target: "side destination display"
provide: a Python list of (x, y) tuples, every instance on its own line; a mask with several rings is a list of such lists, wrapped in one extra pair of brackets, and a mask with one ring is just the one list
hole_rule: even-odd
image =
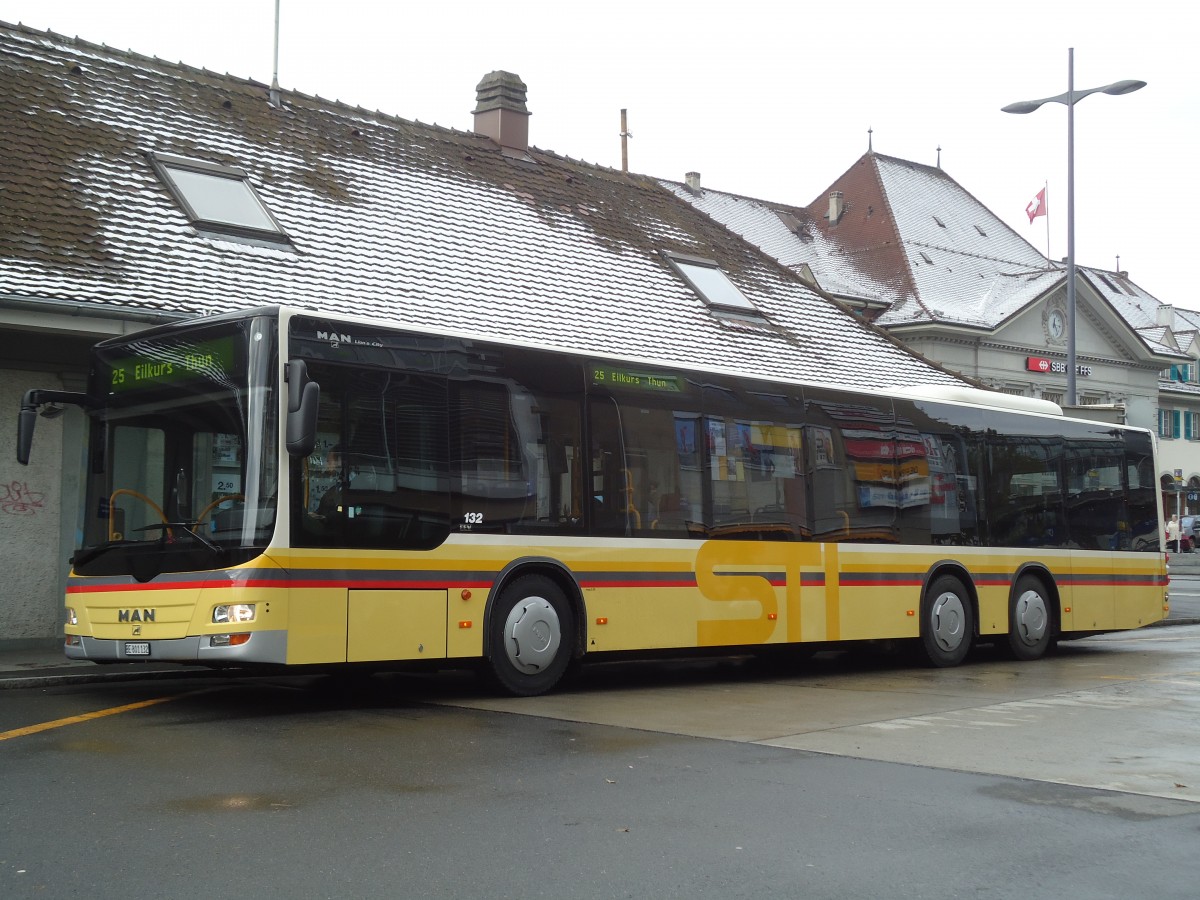
[(592, 385), (648, 391), (676, 393), (683, 391), (679, 376), (619, 368), (600, 364), (592, 363)]

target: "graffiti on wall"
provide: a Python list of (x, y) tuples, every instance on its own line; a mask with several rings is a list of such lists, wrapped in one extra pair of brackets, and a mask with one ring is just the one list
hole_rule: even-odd
[(30, 489), (27, 482), (14, 481), (7, 484), (0, 484), (0, 512), (12, 515), (35, 515), (44, 509), (44, 493)]

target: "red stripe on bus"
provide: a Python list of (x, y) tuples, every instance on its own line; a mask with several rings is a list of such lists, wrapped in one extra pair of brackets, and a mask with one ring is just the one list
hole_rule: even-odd
[(243, 581), (215, 580), (145, 584), (91, 584), (69, 585), (65, 591), (69, 594), (144, 591), (188, 590), (204, 588), (317, 588), (380, 589), (439, 589), (462, 588), (489, 588), (493, 582), (487, 581), (462, 581), (364, 580), (301, 580), (285, 579), (255, 579)]
[(136, 583), (116, 584), (68, 584), (66, 594), (142, 591), (186, 590), (200, 588), (224, 588), (233, 587), (234, 583), (227, 580), (211, 581), (179, 582), (159, 584), (140, 584)]
[(844, 578), (839, 580), (839, 586), (844, 587), (878, 587), (882, 588), (899, 587), (920, 587), (923, 583), (923, 579), (909, 579), (905, 578), (887, 579), (881, 579), (877, 578), (869, 579)]
[(697, 587), (695, 578), (676, 580), (610, 580), (592, 581), (580, 580), (580, 587), (587, 589), (604, 588), (617, 588), (626, 589), (635, 588), (678, 587), (693, 588)]

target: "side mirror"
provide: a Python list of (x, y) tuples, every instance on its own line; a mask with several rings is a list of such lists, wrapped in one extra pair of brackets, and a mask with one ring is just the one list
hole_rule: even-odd
[[(91, 398), (83, 393), (54, 390), (31, 389), (26, 391), (22, 399), (18, 415), (18, 428), (16, 452), (18, 462), (22, 465), (28, 465), (36, 422), (41, 407), (47, 404), (64, 403), (89, 408), (93, 406)], [(41, 412), (44, 417), (52, 418), (62, 413), (61, 407), (52, 407)]]
[(36, 404), (29, 404), (29, 392), (21, 404), (18, 416), (18, 431), (16, 453), (19, 464), (28, 465), (31, 453), (32, 444), (38, 411)]
[(317, 435), (317, 421), (320, 389), (318, 383), (309, 379), (305, 360), (295, 359), (287, 363), (288, 407), (286, 426), (286, 449), (291, 456), (304, 457), (310, 455), (315, 447)]

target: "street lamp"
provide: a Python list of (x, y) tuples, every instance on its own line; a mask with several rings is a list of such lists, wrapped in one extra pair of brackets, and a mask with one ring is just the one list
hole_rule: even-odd
[(1021, 101), (1002, 107), (1003, 112), (1018, 114), (1030, 113), (1047, 103), (1060, 103), (1067, 107), (1068, 114), (1067, 225), (1067, 243), (1068, 247), (1067, 268), (1068, 340), (1067, 381), (1067, 404), (1074, 407), (1077, 401), (1076, 382), (1076, 310), (1074, 239), (1074, 105), (1088, 95), (1095, 93), (1118, 95), (1130, 93), (1146, 86), (1146, 82), (1135, 80), (1122, 80), (1105, 86), (1076, 91), (1073, 85), (1073, 48), (1068, 49), (1068, 89), (1066, 93), (1037, 100)]

